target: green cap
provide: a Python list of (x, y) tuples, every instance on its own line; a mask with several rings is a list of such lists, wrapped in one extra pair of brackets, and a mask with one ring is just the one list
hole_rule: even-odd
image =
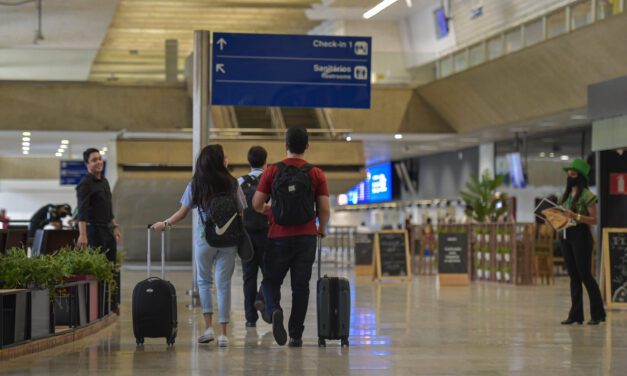
[(579, 175), (583, 177), (587, 182), (588, 178), (588, 175), (590, 171), (591, 167), (588, 163), (581, 159), (574, 159), (570, 165), (570, 166), (563, 168), (564, 171), (567, 172), (570, 170), (573, 170), (579, 173)]

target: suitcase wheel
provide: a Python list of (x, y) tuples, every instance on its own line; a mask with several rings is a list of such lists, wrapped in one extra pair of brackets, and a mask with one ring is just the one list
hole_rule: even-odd
[(137, 346), (143, 346), (144, 342), (144, 338), (136, 338), (136, 342)]
[(325, 339), (321, 338), (319, 338), (318, 342), (318, 346), (321, 347), (326, 347), (326, 343)]
[(348, 337), (347, 339), (346, 337), (341, 339), (341, 347), (349, 347), (349, 342)]
[(167, 345), (169, 346), (173, 346), (175, 343), (175, 338), (170, 338), (172, 339), (167, 339)]

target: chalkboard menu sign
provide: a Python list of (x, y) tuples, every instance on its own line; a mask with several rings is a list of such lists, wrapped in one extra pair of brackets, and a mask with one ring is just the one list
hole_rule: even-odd
[(627, 229), (604, 229), (604, 242), (603, 246), (604, 250), (603, 254), (604, 260), (604, 274), (606, 285), (606, 293), (608, 306), (621, 307), (627, 307)]
[(387, 278), (389, 277), (406, 278), (410, 277), (408, 237), (406, 231), (382, 231), (377, 233), (376, 244), (376, 252), (377, 274), (379, 279), (383, 277)]
[(373, 261), (374, 241), (374, 234), (370, 233), (358, 233), (354, 235), (355, 265), (364, 265), (371, 266)]
[(468, 241), (466, 233), (439, 234), (438, 239), (438, 254), (439, 258), (438, 263), (438, 270), (440, 274), (466, 274), (468, 270)]

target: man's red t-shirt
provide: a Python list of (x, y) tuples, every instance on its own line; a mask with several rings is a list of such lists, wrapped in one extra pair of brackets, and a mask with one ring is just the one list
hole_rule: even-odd
[[(268, 238), (279, 238), (295, 236), (310, 235), (317, 236), (317, 232), (316, 221), (315, 217), (311, 222), (301, 225), (291, 226), (284, 226), (275, 224), (271, 209), (269, 216), (270, 227), (268, 234)], [(329, 192), (326, 178), (321, 169), (314, 167), (309, 170), (312, 186), (316, 198), (320, 196), (329, 196)], [(270, 165), (264, 172), (258, 185), (257, 191), (270, 195), (272, 190), (272, 186), (279, 168), (274, 165)], [(305, 160), (296, 158), (288, 158), (281, 161), (287, 165), (292, 165), (297, 167), (301, 167), (308, 163)]]

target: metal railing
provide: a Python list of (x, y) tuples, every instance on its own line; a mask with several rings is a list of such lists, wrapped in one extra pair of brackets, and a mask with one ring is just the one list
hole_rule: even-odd
[(492, 35), (480, 41), (457, 49), (436, 60), (435, 65), (435, 74), (436, 80), (461, 72), (473, 67), (498, 58), (560, 35), (564, 34), (607, 18), (613, 15), (624, 12), (626, 0), (616, 0), (612, 3), (601, 0), (583, 0), (571, 3), (544, 15), (521, 23), (513, 27)]

